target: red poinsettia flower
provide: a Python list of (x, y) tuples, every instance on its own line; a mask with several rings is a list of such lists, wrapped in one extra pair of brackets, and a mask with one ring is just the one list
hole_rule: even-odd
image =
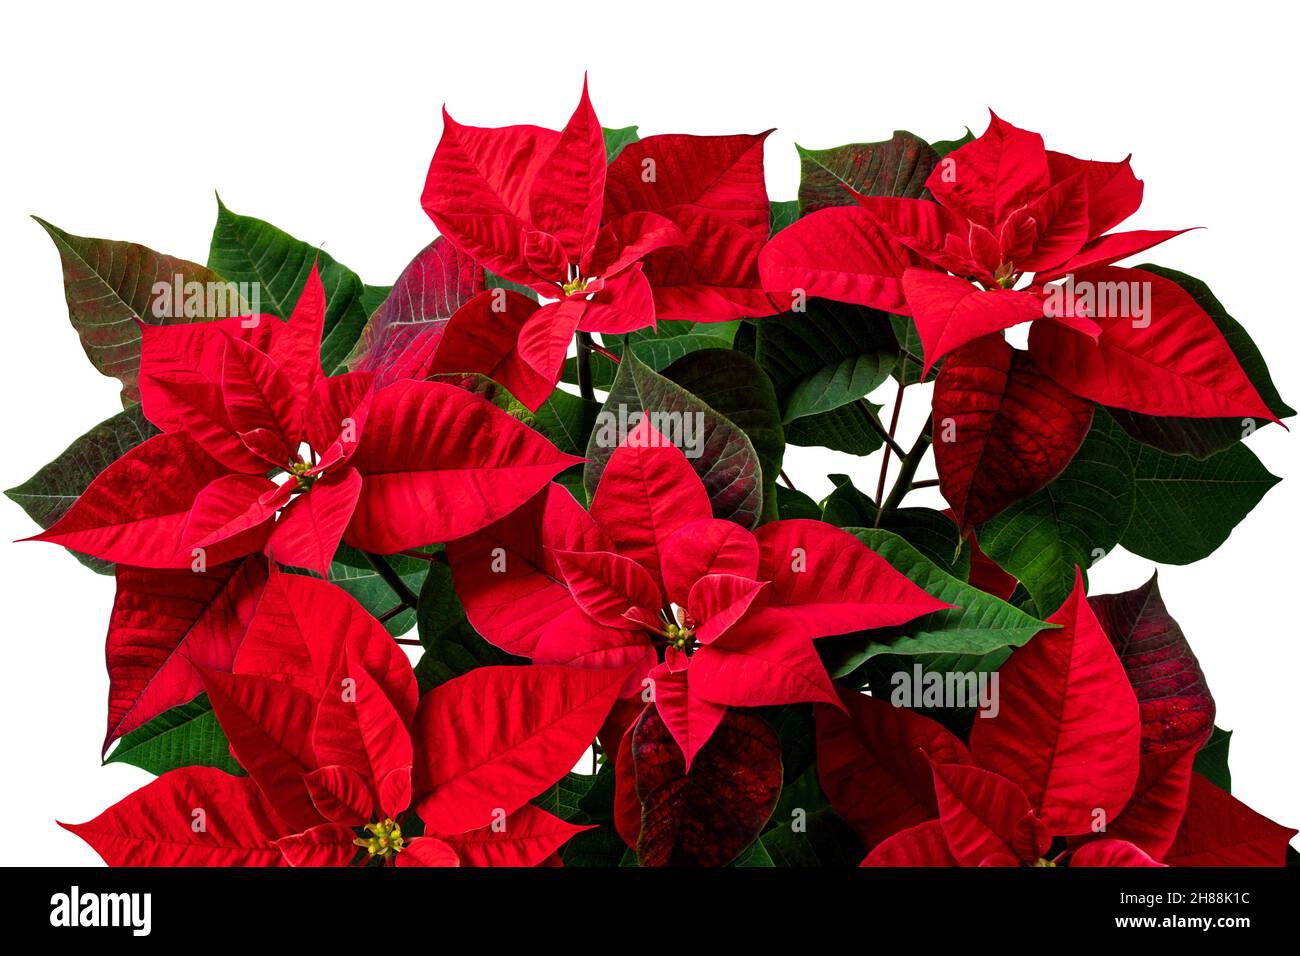
[(531, 126), (480, 128), (460, 125), (444, 111), (444, 133), (431, 163), (421, 202), (442, 234), (496, 275), (536, 290), (545, 304), (500, 289), (486, 292), (450, 320), (448, 336), (464, 324), (497, 345), (505, 385), (523, 402), (536, 409), (558, 380), (567, 349), (575, 331), (621, 333), (653, 325), (657, 317), (720, 321), (772, 312), (757, 272), (758, 255), (767, 236), (769, 208), (763, 177), (762, 144), (765, 136), (656, 136), (627, 146), (612, 164), (607, 164), (604, 137), (584, 84), (580, 104), (563, 131)]
[[(1143, 189), (1127, 162), (1092, 162), (1047, 150), (1040, 135), (1016, 128), (993, 115), (986, 134), (943, 157), (925, 182), (934, 200), (855, 195), (859, 204), (820, 209), (780, 232), (762, 256), (764, 279), (773, 294), (796, 291), (912, 315), (923, 346), (925, 372), (947, 355), (934, 396), (936, 439), (944, 422), (950, 427), (935, 447), (941, 488), (964, 529), (980, 524), (1012, 503), (1044, 486), (1067, 465), (1088, 430), (1093, 402), (1147, 414), (1190, 417), (1251, 416), (1275, 421), (1212, 318), (1175, 282), (1144, 270), (1114, 267), (1114, 263), (1186, 230), (1109, 232), (1139, 208)], [(1032, 322), (1028, 352), (1012, 349), (995, 332)]]
[(837, 700), (812, 639), (901, 623), (949, 606), (929, 596), (854, 537), (820, 521), (776, 520), (752, 533), (733, 522), (713, 518), (707, 491), (686, 458), (644, 418), (609, 459), (588, 514), (558, 485), (518, 514), (450, 546), (448, 553), (458, 590), (472, 623), (491, 643), (539, 662), (598, 668), (635, 666), (625, 693), (646, 691), (682, 751), (688, 766), (730, 707)]
[(445, 383), (403, 381), (375, 391), (369, 371), (324, 377), (318, 358), (326, 304), (321, 282), (314, 268), (288, 322), (258, 315), (187, 325), (143, 326), (140, 385), (144, 415), (165, 432), (137, 446), (99, 475), (58, 522), (34, 538), (135, 567), (204, 569), (264, 548), (275, 561), (326, 573), (340, 539), (370, 552), (388, 553), (453, 538), (481, 528), (519, 506), (560, 471), (577, 461), (489, 403)]
[(1071, 596), (1049, 622), (1055, 625), (1015, 652), (999, 672), (998, 712), (992, 717), (976, 716), (968, 747), (937, 722), (879, 699), (857, 695), (846, 696), (847, 714), (823, 706), (818, 713), (818, 773), (826, 796), (871, 849), (863, 866), (1045, 866), (1067, 861), (1073, 866), (1153, 866), (1198, 860), (1201, 865), (1282, 864), (1286, 843), (1294, 833), (1265, 820), (1190, 772), (1198, 740), (1172, 751), (1142, 752), (1138, 702), (1123, 666), (1083, 595), (1081, 575)]
[(624, 674), (555, 667), (488, 667), (449, 681), (417, 700), (416, 681), (406, 657), (375, 620), (366, 615), (310, 617), (312, 626), (303, 628), (299, 610), (325, 610), (336, 587), (315, 579), (292, 577), (289, 598), (261, 608), (239, 653), (235, 674), (203, 671), (202, 680), (234, 755), (249, 775), (236, 778), (214, 768), (190, 767), (168, 772), (87, 823), (67, 827), (91, 844), (110, 865), (342, 865), (374, 863), (426, 866), (538, 865), (581, 828), (528, 803), (574, 765), (617, 698)]

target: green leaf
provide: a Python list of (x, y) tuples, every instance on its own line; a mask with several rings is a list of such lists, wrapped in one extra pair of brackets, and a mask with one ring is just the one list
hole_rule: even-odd
[(931, 144), (937, 156), (941, 158), (961, 147), (974, 140), (975, 136), (969, 128), (966, 128), (964, 134), (957, 139), (949, 140), (937, 141)]
[(193, 766), (215, 767), (235, 775), (243, 775), (243, 771), (230, 754), (228, 741), (217, 720), (205, 693), (190, 702), (171, 708), (121, 738), (103, 763), (128, 763), (157, 775), (182, 767)]
[[(631, 333), (626, 337), (634, 354), (645, 364), (655, 371), (659, 371), (690, 353), (707, 349), (731, 349), (738, 323), (697, 323), (664, 321), (659, 323), (660, 335), (649, 329)], [(593, 387), (608, 391), (617, 372), (616, 364), (598, 353), (592, 353), (591, 358)], [(565, 363), (562, 381), (574, 385), (577, 381), (576, 358), (568, 358)], [(604, 346), (620, 357), (624, 347), (620, 337), (604, 336)]]
[[(359, 551), (341, 543), (331, 565), (328, 577), (330, 582), (342, 588), (360, 603), (368, 613), (377, 618), (389, 611), (400, 602), (392, 589)], [(420, 592), (431, 562), (400, 555), (391, 555), (386, 557), (389, 563), (412, 591)], [(400, 635), (409, 630), (416, 622), (415, 610), (406, 609), (383, 624), (391, 635)]]
[(898, 345), (887, 313), (854, 305), (811, 299), (807, 313), (789, 313), (765, 319), (758, 326), (757, 359), (771, 378), (780, 398), (784, 422), (833, 410), (864, 397), (888, 378), (898, 359)]
[(783, 520), (788, 519), (803, 518), (815, 520), (821, 520), (822, 508), (814, 499), (803, 493), (778, 484), (776, 490), (778, 518)]
[[(48, 528), (64, 515), (93, 479), (105, 468), (128, 451), (160, 432), (145, 417), (137, 404), (102, 422), (78, 438), (63, 452), (24, 483), (5, 492), (7, 496), (18, 504), (43, 528)], [(82, 563), (100, 573), (113, 573), (113, 563), (70, 551)]]
[[(893, 372), (895, 379), (906, 385), (918, 384), (922, 381), (920, 360), (923, 355), (923, 346), (913, 318), (890, 314), (890, 319), (900, 351)], [(931, 381), (936, 378), (942, 365), (942, 358), (935, 363), (925, 381)]]
[(208, 266), (233, 281), (255, 283), (260, 311), (288, 319), (315, 262), (318, 268), (326, 296), (327, 304), (321, 353), (322, 366), (328, 376), (342, 369), (368, 319), (367, 303), (373, 299), (358, 276), (327, 253), (262, 220), (233, 213), (218, 200), (218, 215), (211, 242)]
[(584, 455), (600, 408), (600, 404), (557, 388), (551, 395), (525, 422), (546, 437), (561, 451), (578, 456)]
[(1036, 607), (1051, 612), (1061, 605), (1074, 587), (1076, 565), (1085, 570), (1120, 543), (1134, 511), (1134, 469), (1116, 428), (1099, 409), (1091, 429), (1072, 461), (1049, 486), (1014, 504), (976, 530), (979, 544), (988, 556), (1023, 584)]
[(851, 827), (827, 807), (809, 813), (804, 817), (786, 822), (762, 835), (760, 842), (770, 858), (774, 867), (820, 867), (845, 868), (858, 866), (866, 853)]
[(382, 286), (364, 285), (361, 296), (362, 307), (369, 318), (383, 303), (392, 291), (393, 286)]
[(417, 625), (420, 641), (425, 651), (414, 669), (423, 692), (482, 666), (526, 663), (521, 659), (513, 656), (488, 643), (471, 626), (453, 586), (451, 571), (444, 563), (431, 563), (419, 594)]
[(887, 512), (877, 521), (878, 510), (872, 499), (857, 489), (847, 475), (833, 474), (828, 476), (836, 488), (822, 503), (822, 520), (840, 527), (878, 527), (898, 535), (947, 572), (963, 580), (968, 579), (970, 567), (970, 551), (963, 547), (958, 529), (954, 522), (940, 512), (926, 508), (901, 508)]
[(830, 411), (797, 419), (785, 425), (786, 444), (799, 446), (822, 447), (862, 457), (879, 449), (884, 443), (879, 433), (870, 423), (874, 417), (877, 421), (881, 406), (864, 400), (840, 407)]
[(930, 145), (915, 135), (904, 131), (896, 131), (891, 139), (885, 142), (852, 144), (821, 150), (810, 150), (797, 146), (801, 165), (799, 200), (804, 215), (829, 206), (852, 205), (855, 201), (848, 189), (867, 195), (921, 198), (926, 195), (924, 183), (939, 158)]
[(776, 866), (761, 839), (755, 841), (727, 866), (734, 867), (764, 867), (768, 868)]
[(1212, 554), (1280, 479), (1270, 473), (1245, 444), (1235, 444), (1203, 460), (1186, 455), (1171, 455), (1131, 439), (1100, 408), (1096, 414), (1113, 439), (1122, 446), (1131, 461), (1135, 494), (1132, 518), (1118, 540), (1126, 549), (1149, 560), (1169, 564), (1188, 564)]
[[(53, 241), (60, 256), (70, 321), (79, 337), (87, 357), (99, 372), (122, 382), (122, 405), (128, 407), (139, 402), (138, 377), (141, 337), (136, 321), (154, 325), (180, 324), (243, 314), (247, 307), (238, 290), (210, 268), (186, 260), (164, 255), (139, 244), (72, 235), (34, 216)], [(187, 291), (188, 283), (198, 283), (200, 290), (197, 295)], [(176, 287), (178, 276), (181, 284), (179, 296)]]
[(639, 140), (638, 129), (636, 125), (614, 129), (602, 128), (608, 162), (612, 163), (624, 147)]
[(878, 654), (908, 655), (945, 654), (980, 656), (1023, 644), (1049, 625), (949, 574), (896, 534), (880, 529), (850, 528), (846, 529), (929, 594), (955, 607), (938, 611), (898, 627), (877, 629), (842, 638), (825, 639), (819, 643), (834, 678), (845, 676)]
[(582, 805), (584, 799), (592, 788), (597, 779), (596, 775), (571, 772), (530, 802), (536, 806), (567, 821), (575, 821), (580, 817), (586, 817)]
[[(1263, 420), (1236, 418), (1192, 418), (1145, 415), (1121, 409), (1110, 409), (1111, 415), (1126, 433), (1139, 441), (1171, 454), (1185, 454), (1204, 459), (1237, 443), (1268, 423)], [(1295, 411), (1283, 401), (1272, 379), (1263, 356), (1246, 331), (1226, 310), (1204, 282), (1184, 273), (1149, 264), (1137, 267), (1173, 281), (1185, 290), (1216, 324), (1246, 374), (1268, 407), (1283, 419), (1295, 415)]]
[(758, 457), (763, 480), (763, 500), (769, 512), (765, 517), (776, 517), (776, 479), (781, 471), (785, 442), (775, 391), (771, 382), (753, 359), (739, 352), (727, 349), (709, 349), (690, 353), (663, 369), (664, 376), (694, 395), (742, 430), (749, 439)]
[(785, 201), (771, 201), (770, 206), (770, 236), (774, 235), (795, 221), (800, 217), (800, 206), (798, 200), (787, 200)]
[(584, 482), (589, 495), (593, 495), (608, 459), (644, 413), (649, 413), (654, 427), (681, 447), (706, 488), (716, 516), (752, 527), (763, 513), (763, 474), (758, 455), (748, 436), (737, 424), (673, 381), (651, 369), (636, 356), (634, 349), (627, 349), (588, 445)]
[(1231, 792), (1231, 777), (1228, 760), (1232, 731), (1227, 731), (1215, 726), (1211, 734), (1194, 758), (1193, 770), (1206, 778), (1227, 792)]

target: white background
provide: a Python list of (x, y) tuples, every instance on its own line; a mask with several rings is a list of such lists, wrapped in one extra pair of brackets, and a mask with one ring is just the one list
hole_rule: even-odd
[[(640, 125), (642, 132), (734, 133), (778, 128), (767, 144), (767, 177), (773, 199), (793, 198), (799, 181), (794, 141), (813, 148), (887, 137), (901, 127), (934, 141), (984, 129), (989, 106), (1011, 122), (1043, 133), (1052, 148), (1108, 161), (1132, 153), (1147, 196), (1131, 228), (1205, 227), (1151, 253), (1156, 261), (1204, 278), (1263, 349), (1285, 399), (1300, 401), (1295, 293), (1298, 221), (1295, 26), (1281, 4), (1050, 4), (637, 2), (631, 3), (290, 4), (263, 2), (211, 4), (10, 4), (0, 62), (5, 144), (0, 154), (0, 268), (4, 275), (0, 484), (16, 486), (87, 429), (119, 409), (118, 384), (91, 369), (66, 318), (58, 255), (30, 213), (77, 234), (132, 241), (199, 262), (205, 261), (218, 190), (232, 211), (255, 215), (324, 248), (371, 283), (388, 284), (434, 233), (418, 201), (445, 102), (459, 120), (476, 125), (562, 125), (577, 101), (585, 69), (604, 126)], [(85, 821), (149, 778), (135, 767), (99, 764), (107, 687), (102, 650), (113, 585), (50, 544), (0, 546), (4, 610), (0, 700), (2, 860), (9, 864), (89, 864), (99, 858), (53, 820)], [(1271, 471), (1286, 478), (1208, 561), (1161, 571), (1161, 590), (1200, 658), (1232, 741), (1233, 792), (1260, 811), (1288, 825), (1300, 823), (1294, 721), (1300, 651), (1294, 619), (1300, 438), (1269, 427), (1249, 443)], [(830, 490), (826, 472), (850, 470), (863, 490), (874, 491), (877, 462), (794, 449), (786, 466), (796, 485), (818, 497)], [(1149, 578), (1151, 563), (1116, 553), (1093, 570), (1095, 593), (1133, 588)], [(36, 530), (18, 506), (0, 499), (0, 536), (6, 543)], [(910, 388), (900, 436), (909, 445), (927, 407), (925, 391)]]

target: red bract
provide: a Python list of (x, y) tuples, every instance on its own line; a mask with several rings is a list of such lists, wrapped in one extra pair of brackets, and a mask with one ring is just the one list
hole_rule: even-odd
[[(1138, 209), (1143, 189), (1127, 164), (1086, 161), (1046, 150), (1040, 135), (1015, 128), (994, 115), (986, 134), (941, 159), (925, 183), (935, 200), (857, 195), (858, 205), (822, 208), (779, 232), (762, 255), (764, 282), (773, 295), (809, 294), (912, 315), (924, 349), (925, 372), (947, 355), (934, 395), (936, 436), (946, 423), (949, 432), (935, 448), (942, 489), (964, 529), (993, 516), (1013, 501), (1046, 485), (1072, 457), (1088, 427), (1091, 401), (1148, 414), (1185, 417), (1246, 416), (1275, 420), (1211, 317), (1175, 282), (1142, 270), (1115, 267), (1111, 264), (1180, 233), (1176, 231), (1107, 232)], [(1032, 321), (1028, 354), (976, 340)]]
[[(170, 771), (88, 823), (70, 827), (113, 865), (344, 865), (373, 862), (403, 865), (537, 865), (581, 829), (527, 803), (574, 765), (614, 703), (625, 675), (617, 672), (540, 667), (483, 668), (436, 688), (417, 705), (414, 676), (404, 656), (373, 618), (325, 618), (333, 585), (286, 575), (284, 587), (259, 614), (241, 652), (239, 673), (202, 672), (203, 685), (248, 779), (203, 767)], [(410, 836), (418, 810), (423, 835)], [(294, 622), (308, 620), (316, 626), (305, 630)]]
[(470, 621), (492, 643), (538, 662), (601, 668), (636, 666), (625, 693), (637, 694), (646, 678), (648, 693), (685, 756), (687, 768), (729, 707), (837, 700), (813, 645), (814, 638), (900, 624), (947, 606), (926, 594), (851, 535), (815, 520), (769, 522), (754, 533), (712, 516), (707, 493), (684, 455), (643, 419), (610, 458), (588, 513), (556, 486), (517, 515), (449, 547), (449, 556)]
[(631, 145), (607, 168), (604, 136), (584, 85), (582, 99), (561, 132), (530, 126), (479, 128), (460, 125), (444, 111), (444, 133), (430, 166), (422, 203), (442, 234), (497, 275), (532, 288), (550, 302), (539, 306), (522, 296), (489, 290), (451, 319), (447, 335), (465, 332), (486, 340), (505, 363), (498, 370), (499, 380), (527, 405), (537, 408), (558, 380), (569, 343), (576, 331), (622, 333), (652, 325), (658, 317), (720, 321), (772, 312), (758, 278), (757, 260), (768, 230), (768, 204), (762, 170), (762, 136), (658, 136)]
[[(1280, 866), (1289, 832), (1252, 813), (1196, 808), (1194, 821), (1188, 797), (1194, 749), (1140, 753), (1141, 728), (1137, 702), (1122, 665), (1084, 598), (1081, 577), (1070, 599), (1048, 622), (1058, 626), (1042, 632), (1001, 667), (997, 716), (976, 718), (969, 749), (936, 722), (880, 700), (858, 696), (846, 698), (847, 716), (831, 708), (818, 707), (818, 773), (824, 792), (871, 850), (863, 866), (1048, 865), (1055, 838), (1067, 838), (1072, 866), (1151, 866), (1166, 862), (1179, 833), (1218, 829), (1202, 861), (1231, 865), (1238, 856), (1228, 848), (1235, 838), (1253, 842), (1246, 856)], [(1222, 792), (1205, 783), (1214, 792), (1200, 800), (1209, 807)]]
[(141, 388), (145, 415), (165, 432), (134, 448), (100, 474), (59, 521), (37, 537), (108, 560), (139, 567), (204, 569), (262, 549), (278, 562), (326, 573), (340, 539), (368, 551), (387, 553), (457, 537), (481, 528), (519, 506), (574, 459), (489, 403), (444, 383), (402, 381), (376, 391), (368, 371), (324, 378), (318, 359), (325, 308), (324, 290), (314, 269), (288, 323), (260, 315), (180, 326), (142, 326)]

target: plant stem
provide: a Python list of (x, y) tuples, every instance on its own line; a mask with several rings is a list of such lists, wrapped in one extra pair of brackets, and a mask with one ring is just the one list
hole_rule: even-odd
[(418, 605), (418, 597), (406, 584), (384, 556), (368, 552), (363, 552), (366, 559), (404, 605), (413, 609)]
[(867, 419), (870, 426), (882, 439), (887, 446), (901, 459), (905, 453), (903, 448), (896, 441), (892, 435), (887, 431), (864, 399), (858, 399), (858, 404)]
[(930, 487), (937, 487), (940, 483), (939, 479), (935, 478), (936, 479), (928, 479), (917, 481), (913, 481), (910, 486), (911, 490), (915, 490)]
[(380, 615), (377, 619), (381, 624), (386, 623), (390, 620), (406, 610), (409, 608), (404, 602), (397, 605)]
[(579, 330), (576, 334), (577, 354), (577, 373), (579, 389), (582, 398), (591, 401), (595, 401), (591, 365), (591, 356), (594, 346), (590, 333)]
[(926, 423), (912, 447), (903, 458), (894, 484), (888, 496), (879, 509), (877, 515), (877, 527), (882, 514), (897, 508), (913, 485), (913, 479), (931, 441), (932, 419), (927, 419)]
[(621, 357), (617, 354), (601, 345), (592, 342), (591, 347), (592, 351), (608, 359), (616, 365), (621, 364)]
[(884, 488), (887, 475), (891, 451), (894, 446), (893, 438), (896, 433), (903, 399), (906, 386), (904, 380), (900, 378), (898, 384), (894, 406), (891, 417), (891, 422), (887, 434), (890, 441), (886, 444), (884, 449), (875, 498), (878, 514), (883, 507)]
[(786, 486), (790, 491), (797, 491), (797, 490), (783, 469), (779, 473), (779, 478)]
[(441, 551), (435, 552), (423, 552), (412, 550), (406, 550), (399, 552), (402, 556), (424, 561), (431, 563), (441, 563), (446, 564), (447, 560), (445, 552)]

